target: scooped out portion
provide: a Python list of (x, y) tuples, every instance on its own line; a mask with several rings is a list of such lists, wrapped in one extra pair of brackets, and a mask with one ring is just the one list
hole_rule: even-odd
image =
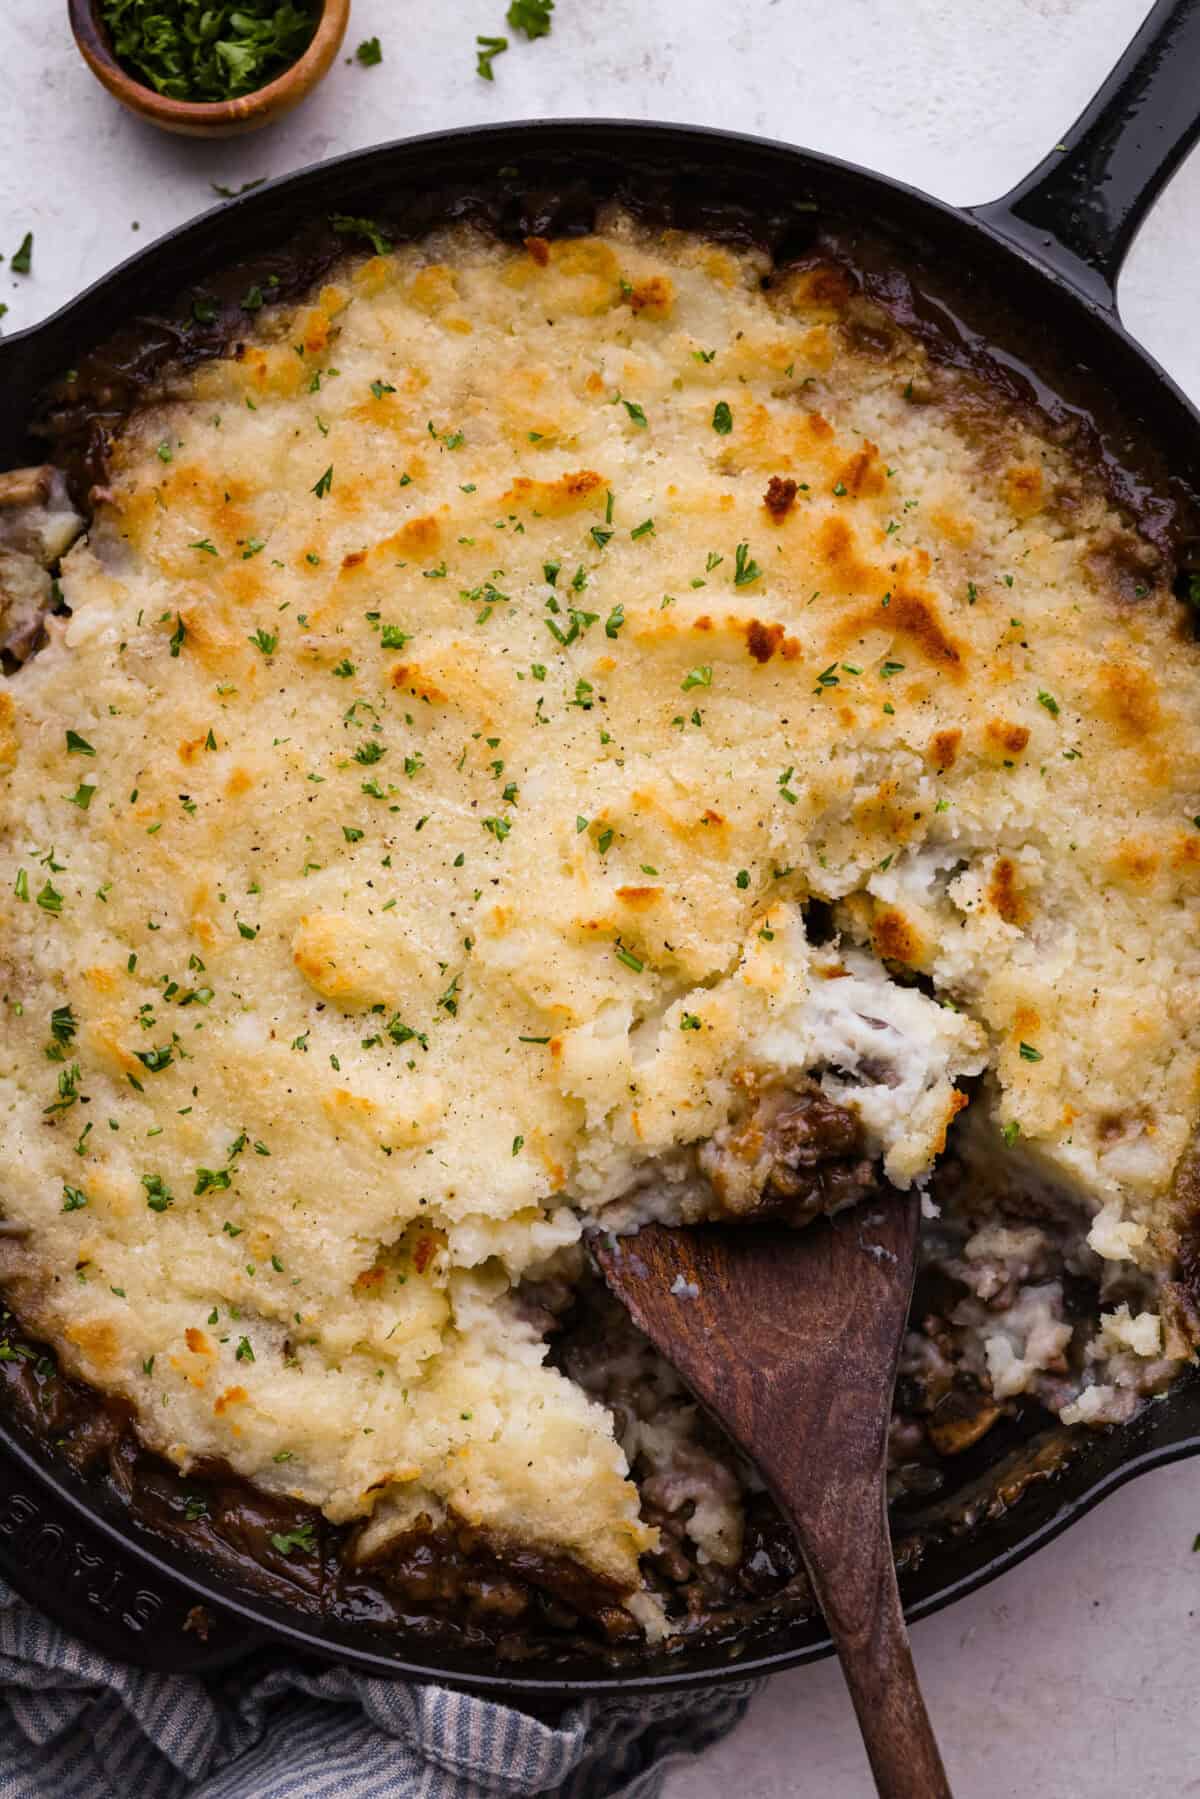
[(740, 978), (770, 993), (757, 1028), (747, 1027), (728, 1116), (692, 1149), (642, 1162), (629, 1186), (596, 1214), (607, 1230), (629, 1230), (651, 1219), (669, 1223), (778, 1219), (794, 1226), (854, 1204), (886, 1182), (903, 1190), (928, 1180), (954, 1117), (968, 1099), (956, 1082), (978, 1074), (986, 1064), (986, 1039), (971, 1020), (893, 978), (882, 964), (864, 951), (808, 944), (801, 908), (783, 903), (773, 908), (742, 964)]
[(1093, 1425), (1124, 1416), (1176, 1374), (1196, 1341), (1194, 1124), (1200, 1081), (1200, 662), (1162, 554), (1046, 419), (909, 336), (828, 246), (796, 265), (611, 215), (589, 236), (508, 244), (464, 225), (397, 248), (345, 253), (299, 304), (253, 286), (223, 350), (171, 366), (112, 438), (84, 537), (54, 473), (0, 502), (0, 936), (5, 1014), (0, 1044), (0, 1270), (11, 1305), (71, 1374), (126, 1410), (143, 1443), (193, 1481), (215, 1468), (340, 1533), (348, 1566), (390, 1570), (406, 1594), (470, 1608), (474, 1557), (556, 1571), (557, 1605), (660, 1634), (685, 1627), (759, 1555), (755, 1477), (711, 1437), (684, 1393), (591, 1293), (582, 1234), (659, 1219), (804, 1222), (892, 1186), (923, 1191), (929, 1260), (906, 1345), (893, 1478), (909, 1494), (1021, 1404)]
[(9, 669), (24, 662), (40, 643), (44, 618), (55, 605), (54, 583), (50, 572), (84, 529), (84, 519), (72, 503), (62, 471), (49, 464), (0, 474), (0, 666)]

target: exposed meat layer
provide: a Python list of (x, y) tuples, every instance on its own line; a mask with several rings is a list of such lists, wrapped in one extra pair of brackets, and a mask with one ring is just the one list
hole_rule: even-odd
[(718, 1200), (717, 1216), (742, 1219), (780, 1218), (795, 1226), (856, 1203), (875, 1189), (881, 1177), (876, 1162), (868, 1155), (862, 1123), (854, 1110), (830, 1100), (814, 1082), (807, 1082), (796, 1092), (774, 1090), (761, 1097), (745, 1122), (716, 1134), (700, 1153), (700, 1162)]

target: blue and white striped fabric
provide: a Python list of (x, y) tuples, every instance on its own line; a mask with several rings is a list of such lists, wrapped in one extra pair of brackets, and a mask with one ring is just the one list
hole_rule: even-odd
[(512, 1709), (441, 1689), (390, 1682), (336, 1669), (315, 1673), (297, 1670), (277, 1655), (263, 1654), (207, 1679), (149, 1674), (109, 1660), (61, 1631), (0, 1584), (0, 1799), (334, 1799), (534, 1799), (658, 1799), (667, 1770), (687, 1763), (740, 1720), (754, 1687), (750, 1684), (632, 1702), (580, 1702), (551, 1726)]

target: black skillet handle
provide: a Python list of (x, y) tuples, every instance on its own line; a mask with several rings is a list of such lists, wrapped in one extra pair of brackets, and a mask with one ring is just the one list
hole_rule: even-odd
[(131, 1544), (110, 1533), (10, 1439), (0, 1438), (0, 1576), (26, 1601), (95, 1650), (119, 1660), (162, 1673), (199, 1674), (238, 1658), (263, 1642), (262, 1634), (229, 1611), (199, 1602), (196, 1593), (174, 1578), (158, 1560), (139, 1555)]
[(1200, 0), (1158, 0), (1124, 55), (1062, 142), (1022, 181), (998, 201), (971, 209), (972, 215), (1058, 271), (1098, 304), (1115, 311), (1115, 286), (1120, 267), (1139, 227), (1159, 193), (1200, 132)]

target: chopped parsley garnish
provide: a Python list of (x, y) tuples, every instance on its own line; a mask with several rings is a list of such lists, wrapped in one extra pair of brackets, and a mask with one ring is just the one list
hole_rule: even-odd
[(57, 914), (61, 913), (63, 904), (63, 897), (53, 886), (48, 878), (42, 890), (36, 896), (36, 904), (47, 912)]
[(610, 639), (616, 639), (625, 620), (623, 605), (618, 603), (613, 609), (605, 622), (605, 634)]
[(51, 1034), (55, 1044), (62, 1046), (69, 1044), (76, 1034), (79, 1025), (69, 1004), (63, 1007), (53, 1008), (51, 1015)]
[(81, 1076), (79, 1065), (73, 1063), (68, 1067), (60, 1070), (57, 1079), (58, 1098), (43, 1108), (44, 1115), (51, 1116), (67, 1111), (74, 1105), (79, 1097), (78, 1086)]
[(213, 1191), (228, 1190), (231, 1184), (231, 1175), (227, 1169), (215, 1170), (199, 1166), (196, 1170), (196, 1179), (193, 1191), (197, 1196)]
[(882, 678), (889, 679), (899, 672), (903, 672), (905, 667), (903, 663), (891, 660), (887, 660), (881, 665), (880, 674)]
[(398, 625), (384, 623), (381, 628), (381, 644), (382, 648), (398, 649), (402, 650), (410, 639), (410, 634), (405, 633)]
[(569, 613), (569, 628), (565, 633), (550, 617), (543, 620), (554, 639), (565, 648), (573, 643), (598, 620), (600, 615), (572, 608)]
[(698, 687), (710, 688), (712, 684), (713, 670), (711, 665), (701, 665), (688, 672), (681, 684), (681, 690), (686, 692)]
[(270, 1539), (273, 1546), (281, 1555), (288, 1556), (295, 1548), (311, 1554), (316, 1552), (315, 1527), (310, 1521), (286, 1533), (272, 1533)]
[(506, 52), (510, 46), (506, 37), (490, 36), (477, 36), (475, 41), (477, 46), (477, 75), (488, 82), (494, 81), (493, 64), (495, 57)]
[(532, 40), (549, 35), (552, 25), (551, 14), (554, 9), (555, 0), (511, 0), (506, 15), (507, 22), (513, 29), (522, 33), (527, 39)]
[(701, 1029), (701, 1020), (699, 1016), (693, 1013), (686, 1012), (682, 1014), (679, 1027), (681, 1031), (697, 1030)]
[(630, 531), (631, 540), (637, 540), (647, 535), (655, 533), (655, 521), (651, 518), (646, 520)]
[(1031, 1045), (1023, 1041), (1019, 1044), (1019, 1054), (1022, 1060), (1033, 1063), (1040, 1062), (1043, 1058), (1041, 1052)]
[(172, 658), (178, 658), (181, 649), (186, 637), (186, 628), (181, 616), (177, 614), (176, 628), (169, 640), (169, 653)]
[(416, 1040), (424, 1050), (428, 1051), (428, 1040), (426, 1034), (415, 1030), (404, 1023), (396, 1013), (385, 1028), (391, 1041), (398, 1046)]
[(174, 1202), (174, 1197), (167, 1187), (160, 1174), (142, 1174), (141, 1180), (147, 1194), (147, 1207), (158, 1213), (165, 1212)]
[(97, 751), (86, 739), (72, 729), (67, 729), (65, 733), (67, 752), (95, 756)]
[(235, 1353), (235, 1359), (239, 1362), (243, 1361), (254, 1362), (256, 1358), (248, 1337), (242, 1335), (239, 1340)]
[(26, 275), (31, 272), (33, 243), (33, 235), (31, 231), (26, 233), (17, 251), (13, 253), (10, 263), (10, 268), (13, 273)]
[(619, 942), (615, 945), (615, 952), (617, 959), (634, 972), (641, 973), (644, 967), (644, 962)]
[(380, 380), (373, 380), (370, 385), (370, 390), (375, 399), (382, 399), (385, 394), (392, 394), (397, 391), (395, 386)]
[(383, 255), (388, 254), (392, 248), (392, 242), (380, 225), (371, 219), (340, 214), (334, 214), (331, 219), (332, 228), (340, 235), (364, 238), (369, 242), (376, 254)]
[(91, 800), (96, 790), (95, 786), (80, 782), (74, 795), (67, 796), (70, 802), (85, 811), (89, 808)]
[(86, 1207), (88, 1203), (88, 1195), (80, 1188), (64, 1183), (62, 1211), (67, 1212), (75, 1211)]
[(235, 198), (264, 184), (266, 177), (256, 177), (234, 188), (218, 183), (210, 183), (212, 190), (220, 197), (228, 199)]
[(712, 418), (712, 427), (715, 432), (721, 435), (727, 435), (732, 431), (733, 423), (732, 413), (728, 403), (723, 400), (716, 403)]
[(1060, 711), (1058, 702), (1050, 693), (1040, 689), (1037, 695), (1038, 703), (1044, 707), (1051, 715), (1057, 717)]
[(278, 644), (278, 633), (269, 632), (262, 628), (258, 628), (254, 634), (249, 636), (247, 640), (256, 646), (264, 656), (272, 656)]
[(134, 1051), (137, 1058), (149, 1072), (160, 1072), (171, 1064), (173, 1052), (172, 1044), (153, 1047), (147, 1052)]
[(1020, 1134), (1020, 1126), (1018, 1121), (1013, 1120), (1006, 1123), (1002, 1128), (1001, 1134), (1007, 1147), (1011, 1147), (1017, 1140)]
[(748, 888), (750, 884), (750, 876), (748, 871), (744, 869), (737, 872), (736, 879), (736, 885), (739, 889), (744, 890)]
[(449, 986), (436, 1002), (437, 1007), (444, 1010), (451, 1016), (456, 1016), (458, 1009), (458, 994), (461, 977), (456, 975), (451, 981)]
[(357, 61), (364, 67), (373, 67), (379, 65), (383, 59), (382, 47), (378, 36), (374, 36), (361, 42), (358, 46), (355, 53)]
[(629, 417), (636, 425), (645, 428), (648, 423), (645, 412), (640, 404), (623, 399), (621, 403), (623, 404)]
[(485, 817), (482, 822), (483, 828), (492, 834), (499, 841), (503, 841), (511, 831), (512, 826), (510, 821), (502, 817)]
[(735, 567), (734, 582), (737, 587), (749, 584), (760, 577), (762, 572), (758, 565), (749, 556), (749, 545), (743, 542), (737, 545), (735, 555)]
[(387, 752), (384, 746), (372, 740), (367, 740), (358, 746), (354, 753), (354, 760), (365, 766), (373, 765), (383, 758)]
[(219, 555), (216, 547), (207, 537), (190, 543), (188, 547), (200, 552), (215, 556)]
[(324, 498), (331, 490), (333, 482), (333, 466), (330, 465), (310, 490), (317, 498)]

